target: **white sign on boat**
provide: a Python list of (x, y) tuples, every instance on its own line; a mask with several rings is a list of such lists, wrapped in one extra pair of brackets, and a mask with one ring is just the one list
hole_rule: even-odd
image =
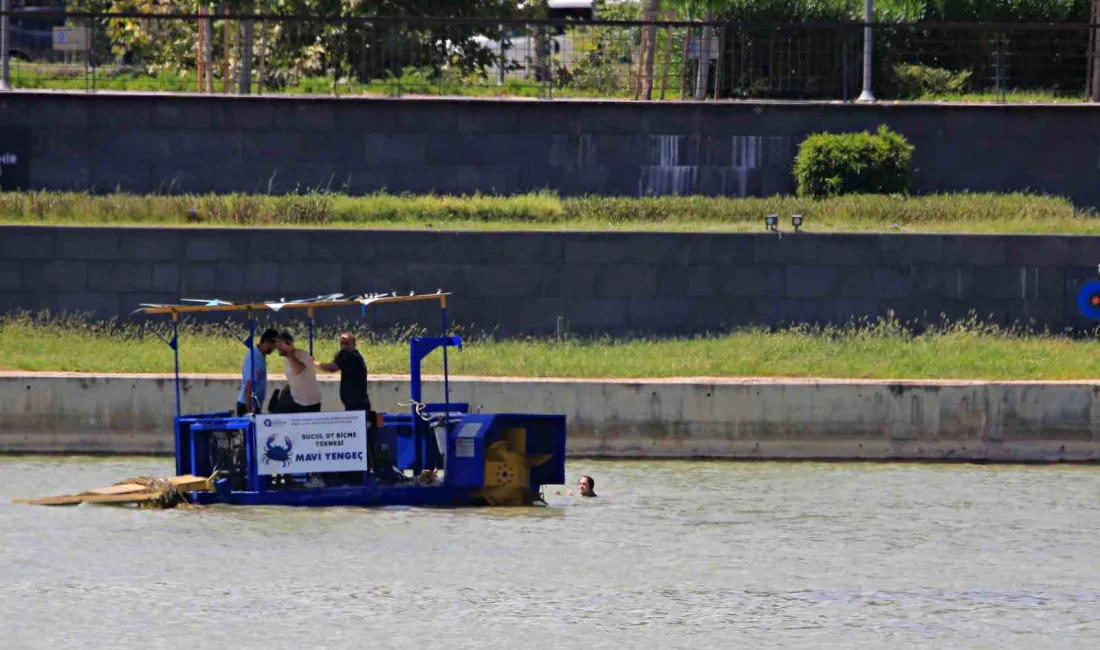
[(287, 414), (261, 414), (256, 416), (256, 446), (258, 474), (263, 475), (367, 471), (367, 421), (365, 411)]

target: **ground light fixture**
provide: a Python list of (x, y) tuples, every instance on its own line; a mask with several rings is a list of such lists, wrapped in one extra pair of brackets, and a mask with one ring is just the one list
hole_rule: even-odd
[(768, 214), (765, 218), (765, 223), (767, 230), (775, 232), (778, 230), (778, 215), (774, 214)]
[(803, 224), (803, 216), (800, 214), (793, 214), (791, 219), (795, 232), (799, 231)]

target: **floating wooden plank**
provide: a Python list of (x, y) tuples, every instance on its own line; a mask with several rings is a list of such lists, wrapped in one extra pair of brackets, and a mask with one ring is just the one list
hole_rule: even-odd
[(202, 477), (191, 475), (182, 475), (167, 479), (169, 483), (178, 490), (182, 492), (199, 491), (214, 491), (213, 482), (213, 477)]
[(89, 490), (84, 494), (103, 495), (126, 494), (140, 492), (148, 490), (146, 486), (130, 483), (125, 483), (108, 487)]
[(19, 503), (35, 505), (49, 505), (53, 506), (76, 505), (83, 503), (139, 503), (159, 500), (163, 495), (158, 492), (144, 492), (131, 494), (108, 494), (104, 495), (90, 494), (64, 495), (34, 499), (15, 500), (15, 503)]
[(93, 489), (77, 494), (60, 495), (33, 499), (15, 499), (15, 503), (35, 505), (50, 505), (54, 506), (77, 505), (84, 503), (124, 504), (140, 504), (163, 500), (171, 508), (171, 501), (180, 500), (172, 495), (177, 492), (213, 491), (213, 477), (205, 478), (192, 475), (183, 475), (163, 479), (145, 477), (131, 479), (112, 486)]

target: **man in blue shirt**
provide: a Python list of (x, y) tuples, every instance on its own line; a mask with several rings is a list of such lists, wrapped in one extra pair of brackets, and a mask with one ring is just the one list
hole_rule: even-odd
[[(260, 342), (251, 349), (244, 356), (241, 373), (242, 381), (237, 402), (237, 415), (242, 416), (248, 413), (261, 413), (267, 390), (266, 356), (271, 354), (275, 347), (277, 331), (273, 329), (267, 329), (261, 335)], [(249, 370), (251, 364), (251, 378)]]

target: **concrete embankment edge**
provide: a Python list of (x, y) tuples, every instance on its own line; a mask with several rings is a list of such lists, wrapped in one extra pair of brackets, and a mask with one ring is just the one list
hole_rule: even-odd
[[(574, 457), (844, 460), (897, 460), (1021, 462), (1100, 462), (1100, 386), (1092, 382), (966, 382), (760, 379), (588, 380), (490, 378), (461, 377), (451, 379), (451, 399), (490, 412), (563, 413), (569, 419), (568, 452)], [(77, 453), (144, 454), (171, 453), (175, 387), (170, 375), (102, 375), (55, 373), (0, 373), (0, 453)], [(227, 410), (235, 403), (237, 379), (222, 375), (185, 375), (181, 388), (185, 413)], [(406, 410), (397, 403), (408, 401), (408, 380), (398, 376), (372, 377), (371, 395), (377, 410)], [(337, 380), (327, 378), (322, 384), (325, 408), (339, 409)], [(426, 400), (442, 400), (439, 378), (426, 380)], [(280, 376), (271, 376), (272, 388), (282, 385)]]

